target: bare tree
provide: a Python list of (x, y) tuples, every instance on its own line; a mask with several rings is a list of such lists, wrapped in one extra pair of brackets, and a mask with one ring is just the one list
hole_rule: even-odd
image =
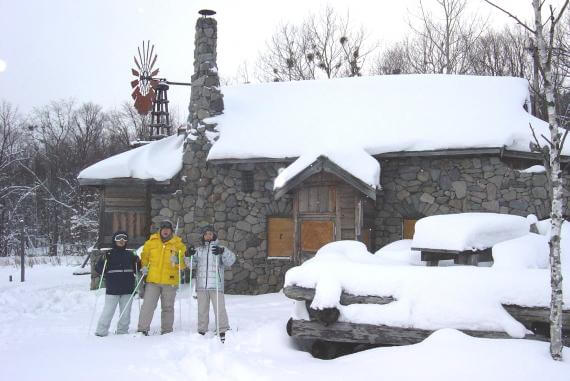
[(413, 72), (421, 73), (465, 74), (470, 72), (470, 62), (471, 52), (484, 30), (483, 22), (476, 16), (467, 14), (467, 0), (433, 0), (437, 5), (435, 12), (424, 7), (424, 3), (420, 0), (418, 5), (417, 16), (410, 18), (409, 26), (415, 34), (415, 38), (406, 40), (406, 49)]
[(365, 31), (362, 27), (358, 29), (351, 26), (348, 15), (345, 19), (337, 15), (332, 7), (326, 7), (320, 14), (310, 14), (300, 26), (286, 24), (281, 26), (266, 45), (266, 50), (259, 56), (257, 64), (259, 80), (264, 81), (282, 81), (340, 77), (361, 75), (367, 57), (377, 46), (367, 47)]
[(568, 6), (569, 0), (565, 1), (558, 13), (550, 6), (548, 19), (543, 24), (542, 13), (544, 0), (532, 0), (534, 15), (534, 27), (529, 26), (523, 22), (516, 16), (488, 0), (483, 0), (514, 19), (534, 36), (536, 43), (538, 59), (538, 70), (542, 78), (547, 109), (550, 137), (541, 136), (547, 144), (541, 145), (533, 131), (535, 138), (535, 143), (532, 148), (537, 151), (549, 153), (547, 165), (552, 190), (551, 219), (551, 231), (549, 243), (550, 249), (551, 299), (550, 332), (551, 337), (550, 352), (553, 359), (562, 361), (562, 311), (563, 301), (560, 250), (560, 236), (565, 206), (563, 198), (564, 186), (560, 165), (560, 156), (568, 130), (564, 131), (559, 126), (558, 116), (556, 105), (554, 84), (553, 61), (555, 50), (556, 27)]
[(410, 64), (405, 46), (405, 44), (400, 42), (393, 45), (389, 48), (380, 53), (376, 59), (372, 69), (372, 74), (380, 75), (393, 74), (408, 74), (413, 72)]

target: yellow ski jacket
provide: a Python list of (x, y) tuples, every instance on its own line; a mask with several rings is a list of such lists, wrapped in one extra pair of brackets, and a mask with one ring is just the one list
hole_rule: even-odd
[[(184, 259), (186, 248), (180, 237), (173, 235), (171, 239), (163, 243), (158, 233), (153, 233), (150, 237), (144, 244), (141, 259), (142, 266), (147, 266), (148, 272), (146, 282), (160, 284), (175, 285), (179, 285), (179, 271), (185, 268)], [(172, 259), (173, 255), (177, 260), (178, 264), (173, 264)]]

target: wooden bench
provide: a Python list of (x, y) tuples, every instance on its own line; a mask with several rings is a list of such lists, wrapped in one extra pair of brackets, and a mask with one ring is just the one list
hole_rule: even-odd
[(427, 266), (438, 266), (440, 260), (454, 260), (454, 264), (465, 265), (470, 265), (477, 266), (481, 262), (491, 262), (493, 261), (491, 248), (475, 251), (468, 250), (462, 251), (441, 249), (423, 248), (411, 248), (411, 250), (420, 251), (421, 253), (421, 260), (426, 262)]
[[(286, 329), (289, 336), (299, 338), (317, 340), (310, 352), (317, 357), (324, 352), (328, 353), (326, 358), (334, 358), (334, 352), (340, 347), (334, 343), (346, 343), (370, 345), (406, 345), (418, 343), (435, 331), (406, 327), (401, 327), (343, 322), (337, 321), (339, 315), (338, 310), (334, 313), (328, 311), (324, 314), (309, 308), (315, 294), (315, 289), (295, 286), (288, 286), (283, 288), (284, 295), (292, 299), (305, 302), (310, 320), (298, 319), (290, 319), (287, 324)], [(550, 309), (546, 307), (528, 307), (504, 304), (503, 306), (508, 313), (534, 333), (528, 334), (523, 339), (543, 341), (550, 341), (548, 327), (549, 323)], [(391, 296), (361, 296), (349, 294), (343, 291), (340, 298), (340, 305), (361, 304), (387, 304), (397, 300)], [(509, 335), (504, 332), (467, 330), (459, 330), (473, 337), (488, 338), (511, 339)], [(562, 315), (563, 337), (563, 345), (570, 346), (570, 309), (565, 309)], [(334, 310), (336, 308), (330, 308), (326, 310)], [(329, 349), (324, 351), (323, 346)]]

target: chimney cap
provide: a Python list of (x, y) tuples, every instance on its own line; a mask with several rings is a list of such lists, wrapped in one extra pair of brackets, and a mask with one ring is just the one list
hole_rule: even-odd
[(215, 15), (216, 13), (215, 11), (207, 9), (203, 9), (198, 11), (198, 13), (204, 17), (211, 16)]

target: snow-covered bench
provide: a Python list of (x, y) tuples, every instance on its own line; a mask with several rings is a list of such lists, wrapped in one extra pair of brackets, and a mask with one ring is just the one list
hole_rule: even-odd
[(527, 219), (519, 216), (491, 213), (460, 213), (425, 217), (417, 221), (411, 249), (421, 251), (421, 260), (427, 262), (427, 266), (437, 266), (440, 260), (454, 260), (454, 264), (463, 264), (477, 266), (479, 262), (492, 262), (492, 246), (500, 242), (520, 237), (529, 233), (530, 225)]

